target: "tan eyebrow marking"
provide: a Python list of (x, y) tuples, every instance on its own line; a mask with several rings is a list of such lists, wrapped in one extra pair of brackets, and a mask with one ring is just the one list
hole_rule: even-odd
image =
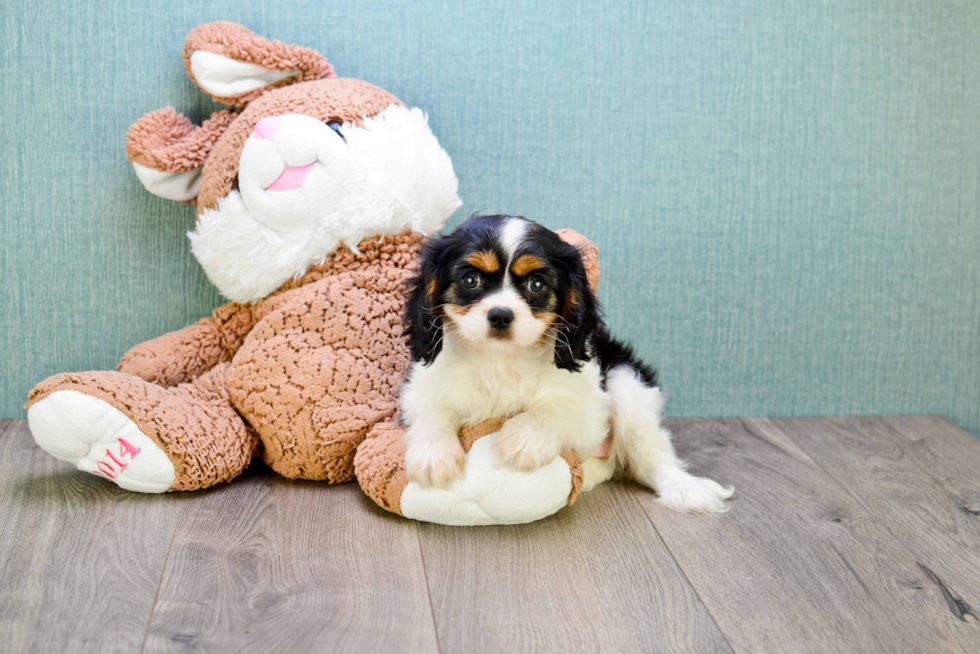
[(427, 299), (430, 303), (434, 302), (438, 294), (438, 280), (434, 278), (430, 280), (427, 291)]
[(511, 267), (512, 272), (518, 276), (524, 276), (534, 271), (545, 267), (545, 262), (538, 257), (526, 254), (518, 257)]
[(467, 263), (488, 274), (496, 272), (500, 269), (500, 263), (495, 253), (490, 250), (481, 250), (472, 254), (466, 259)]

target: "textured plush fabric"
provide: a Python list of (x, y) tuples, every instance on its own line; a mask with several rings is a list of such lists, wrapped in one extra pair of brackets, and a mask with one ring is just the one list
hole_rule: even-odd
[(356, 448), (374, 425), (393, 417), (397, 411), (397, 391), (406, 375), (411, 360), (401, 331), (402, 289), (413, 270), (421, 237), (412, 233), (361, 242), (357, 255), (344, 249), (255, 305), (229, 303), (196, 324), (139, 345), (128, 352), (118, 366), (121, 373), (99, 372), (54, 375), (31, 391), (25, 409), (60, 389), (77, 391), (105, 401), (131, 418), (172, 460), (177, 474), (172, 490), (192, 490), (235, 478), (257, 451), (268, 465), (285, 477), (343, 482), (353, 479)]
[[(231, 360), (254, 321), (251, 306), (231, 303), (216, 310), (213, 317), (206, 318), (193, 325), (161, 336), (136, 346), (125, 354), (117, 367), (118, 371), (164, 387), (169, 387), (190, 381), (219, 363)], [(232, 329), (226, 329), (221, 316), (231, 317)]]
[[(354, 451), (372, 426), (396, 414), (398, 390), (410, 365), (401, 323), (404, 292), (421, 238), (440, 229), (459, 205), (451, 162), (434, 137), (421, 110), (409, 110), (383, 90), (358, 80), (311, 79), (295, 74), (293, 86), (259, 66), (306, 70), (313, 77), (333, 75), (321, 56), (311, 50), (262, 39), (241, 26), (221, 21), (194, 29), (184, 42), (193, 81), (232, 102), (232, 90), (266, 88), (233, 95), (238, 106), (253, 100), (241, 115), (222, 111), (199, 129), (171, 108), (145, 115), (128, 131), (127, 155), (162, 167), (153, 176), (190, 163), (204, 164), (195, 186), (201, 189), (199, 230), (192, 250), (210, 275), (209, 261), (229, 274), (220, 277), (238, 287), (246, 274), (264, 289), (248, 294), (249, 303), (228, 304), (194, 325), (138, 345), (123, 357), (117, 374), (99, 372), (52, 376), (37, 386), (28, 397), (29, 416), (40, 415), (30, 408), (61, 389), (107, 402), (140, 429), (144, 424), (177, 471), (170, 491), (203, 488), (238, 475), (252, 453), (261, 452), (264, 462), (285, 477), (340, 482), (352, 480)], [(301, 180), (288, 197), (255, 178), (257, 166), (288, 164), (288, 155), (313, 158), (326, 172), (317, 175), (315, 190)], [(393, 146), (361, 160), (361, 175), (346, 176), (363, 144), (358, 140), (372, 125), (391, 122), (417, 138), (397, 139), (398, 128), (387, 132)], [(277, 222), (298, 201), (320, 219), (316, 230), (297, 231)], [(222, 202), (238, 202), (248, 193), (266, 211), (261, 217), (279, 229), (239, 214), (222, 215)], [(34, 433), (40, 444), (62, 442), (73, 424), (40, 418), (44, 436)], [(264, 228), (266, 237), (257, 248), (243, 249), (242, 242)], [(213, 46), (207, 61), (194, 77), (197, 50)], [(220, 197), (216, 213), (205, 198), (216, 189), (233, 197)], [(338, 118), (346, 124), (341, 137), (325, 124)], [(246, 138), (253, 146), (251, 158), (238, 142)], [(321, 148), (311, 153), (306, 148), (318, 138)], [(211, 231), (204, 242), (199, 231), (208, 225)], [(273, 144), (284, 123), (292, 126)], [(363, 120), (363, 130), (348, 125)], [(168, 402), (169, 393), (183, 400)]]
[[(217, 54), (232, 59), (257, 65), (267, 69), (283, 71), (299, 70), (300, 74), (283, 79), (272, 86), (282, 86), (301, 81), (311, 81), (335, 76), (333, 69), (322, 54), (310, 48), (267, 39), (256, 34), (242, 25), (227, 21), (217, 21), (198, 26), (186, 37), (183, 55), (185, 68), (191, 79), (197, 84), (191, 65), (191, 56), (198, 50)], [(265, 88), (229, 97), (214, 97), (216, 101), (233, 106), (243, 106), (263, 93)]]
[(185, 35), (201, 21), (235, 20), (267, 38), (309, 46), (324, 54), (340, 76), (365, 79), (429, 113), (434, 132), (453, 159), (464, 204), (454, 221), (475, 210), (523, 213), (552, 227), (572, 227), (596, 241), (603, 253), (602, 295), (613, 331), (631, 340), (661, 371), (670, 416), (927, 412), (944, 414), (980, 434), (980, 5), (972, 0), (809, 2), (803, 0), (663, 1), (527, 2), (268, 2), (163, 0), (84, 2), (7, 0), (0, 15), (3, 36), (0, 115), (0, 415), (17, 418), (30, 387), (50, 375), (67, 370), (112, 369), (127, 348), (193, 323), (224, 303), (191, 256), (185, 233), (195, 228), (195, 209), (146, 194), (126, 161), (124, 134), (145, 112), (170, 105), (199, 125), (218, 109), (188, 78), (180, 59)]
[(126, 135), (126, 151), (129, 160), (153, 169), (166, 172), (184, 172), (203, 166), (216, 142), (238, 115), (238, 111), (224, 110), (215, 113), (199, 127), (170, 107), (147, 113), (132, 125)]
[(176, 478), (171, 491), (195, 490), (233, 479), (247, 466), (258, 446), (258, 440), (233, 407), (227, 385), (229, 364), (220, 364), (190, 383), (167, 389), (131, 376), (113, 372), (96, 372), (56, 375), (44, 381), (31, 391), (26, 408), (57, 391), (74, 390), (106, 402), (125, 414), (168, 455), (175, 468)]
[(404, 464), (405, 447), (403, 440), (405, 428), (396, 421), (385, 421), (377, 424), (371, 431), (368, 436), (358, 447), (354, 460), (355, 476), (363, 491), (383, 509), (401, 515), (400, 502), (401, 494), (408, 482)]
[(276, 471), (288, 477), (342, 482), (352, 480), (354, 450), (374, 424), (393, 417), (397, 409), (397, 392), (410, 366), (408, 350), (401, 333), (402, 289), (411, 271), (391, 264), (374, 270), (347, 272), (325, 278), (284, 293), (279, 308), (266, 315), (255, 326), (236, 355), (228, 379), (234, 404), (261, 436), (264, 444), (263, 459)]

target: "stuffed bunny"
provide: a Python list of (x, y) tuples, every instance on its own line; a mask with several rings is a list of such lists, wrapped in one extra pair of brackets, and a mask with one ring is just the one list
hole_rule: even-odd
[(372, 427), (396, 416), (398, 390), (411, 362), (401, 331), (402, 286), (410, 274), (419, 239), (438, 231), (461, 204), (450, 159), (433, 135), (421, 110), (407, 107), (388, 92), (360, 80), (336, 78), (331, 65), (315, 50), (263, 39), (238, 24), (219, 22), (199, 26), (187, 36), (183, 60), (189, 76), (203, 91), (230, 108), (216, 113), (199, 128), (169, 107), (146, 115), (130, 128), (126, 142), (128, 158), (145, 188), (163, 198), (196, 204), (198, 221), (190, 237), (194, 254), (215, 286), (231, 301), (193, 325), (134, 347), (122, 359), (117, 372), (58, 373), (32, 389), (26, 406), (30, 428), (38, 444), (50, 454), (133, 491), (154, 492), (198, 489), (237, 477), (256, 454), (284, 477), (344, 482), (353, 478), (354, 451)]

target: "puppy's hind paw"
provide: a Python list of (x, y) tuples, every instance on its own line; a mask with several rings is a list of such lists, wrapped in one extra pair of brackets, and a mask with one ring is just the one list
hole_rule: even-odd
[(660, 468), (655, 474), (655, 484), (659, 497), (659, 503), (669, 509), (684, 513), (722, 513), (729, 509), (723, 502), (734, 495), (734, 487), (723, 487), (713, 480), (694, 476), (679, 468)]
[(444, 449), (430, 445), (416, 445), (408, 448), (405, 455), (406, 471), (409, 480), (417, 483), (424, 488), (435, 487), (446, 488), (454, 481), (462, 478), (465, 464), (465, 453), (457, 441), (456, 447)]

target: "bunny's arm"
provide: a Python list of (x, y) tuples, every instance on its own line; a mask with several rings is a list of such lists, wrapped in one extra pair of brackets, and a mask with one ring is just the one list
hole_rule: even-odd
[(248, 304), (229, 303), (214, 310), (211, 316), (182, 329), (161, 336), (133, 347), (124, 355), (117, 368), (119, 372), (129, 374), (163, 387), (170, 387), (190, 381), (222, 362), (230, 361), (255, 323), (253, 308)]

